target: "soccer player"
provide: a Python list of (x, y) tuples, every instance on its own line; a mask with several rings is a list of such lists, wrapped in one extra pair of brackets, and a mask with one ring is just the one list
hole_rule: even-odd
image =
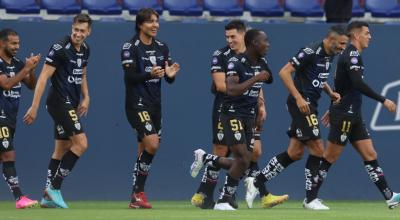
[(258, 98), (263, 82), (272, 83), (272, 77), (271, 72), (264, 57), (268, 49), (269, 45), (266, 34), (259, 30), (253, 29), (246, 32), (244, 39), (246, 50), (243, 54), (236, 55), (228, 60), (227, 70), (226, 89), (227, 96), (224, 96), (222, 107), (221, 121), (226, 139), (226, 143), (233, 155), (233, 160), (206, 153), (201, 149), (195, 150), (195, 160), (191, 167), (191, 175), (195, 177), (204, 164), (229, 169), (224, 186), (219, 199), (213, 209), (220, 210), (235, 210), (230, 203), (235, 192), (239, 181), (249, 166), (252, 154), (254, 141), (255, 113), (258, 103)]
[(22, 194), (15, 166), (15, 156), (14, 143), (13, 143), (16, 125), (17, 116), (21, 94), (22, 82), (31, 90), (35, 88), (36, 80), (34, 70), (40, 59), (40, 55), (31, 56), (25, 60), (25, 63), (16, 57), (18, 51), (20, 46), (20, 40), (17, 32), (11, 29), (4, 29), (0, 31), (0, 110), (1, 108), (0, 117), (0, 157), (3, 164), (3, 176), (15, 198), (16, 202), (16, 208), (21, 209), (31, 207), (39, 203), (35, 200), (32, 200)]
[[(311, 209), (324, 209), (326, 208), (316, 196), (316, 192), (311, 187), (315, 178), (318, 178), (318, 170), (324, 149), (320, 134), (318, 119), (317, 105), (323, 89), (335, 102), (340, 101), (340, 95), (332, 91), (326, 81), (329, 75), (332, 60), (334, 56), (344, 50), (348, 41), (346, 30), (342, 27), (337, 25), (331, 27), (326, 36), (322, 41), (314, 43), (306, 47), (300, 49), (280, 71), (280, 77), (290, 93), (287, 99), (287, 107), (292, 119), (288, 133), (290, 140), (287, 150), (275, 156), (269, 161), (267, 165), (256, 177), (252, 182), (247, 185), (246, 201), (251, 204), (258, 193), (263, 193), (264, 183), (272, 179), (276, 176), (292, 163), (298, 160), (303, 156), (305, 147), (309, 150), (309, 156), (307, 160), (305, 169), (306, 185), (306, 198), (304, 201), (304, 207)], [(294, 80), (291, 76), (295, 73)]]
[[(226, 137), (224, 136), (222, 124), (220, 117), (223, 98), (226, 93), (226, 72), (228, 60), (235, 55), (243, 53), (245, 50), (244, 36), (246, 32), (246, 26), (244, 22), (240, 20), (231, 20), (225, 27), (225, 37), (228, 45), (215, 51), (212, 58), (211, 71), (213, 80), (212, 87), (212, 91), (215, 95), (212, 114), (213, 148), (213, 154), (222, 157), (228, 156), (228, 148), (226, 145)], [(215, 203), (213, 199), (214, 190), (217, 183), (220, 167), (206, 166), (204, 172), (199, 188), (192, 198), (191, 203), (196, 206), (205, 209), (212, 209)], [(266, 113), (263, 94), (261, 90), (258, 102), (259, 102), (256, 115), (259, 123), (254, 133), (254, 137), (255, 139), (252, 159), (250, 163), (250, 167), (246, 172), (248, 177), (254, 177), (258, 171), (257, 159), (261, 156), (262, 146), (260, 138), (260, 134), (263, 122), (266, 117)], [(270, 193), (268, 199), (263, 198), (262, 201), (263, 206), (268, 207), (273, 203), (276, 203), (276, 198)], [(236, 203), (231, 204), (234, 208), (238, 208)]]
[(371, 34), (367, 23), (360, 21), (353, 21), (348, 26), (348, 31), (350, 35), (351, 44), (346, 49), (339, 57), (337, 64), (337, 68), (334, 80), (334, 88), (342, 97), (340, 103), (330, 105), (329, 113), (325, 114), (322, 122), (326, 125), (330, 125), (328, 140), (327, 144), (320, 167), (320, 183), (314, 186), (317, 193), (331, 166), (338, 159), (346, 144), (349, 141), (363, 159), (365, 168), (372, 182), (376, 185), (386, 201), (387, 205), (391, 209), (399, 205), (400, 201), (400, 194), (392, 191), (386, 180), (382, 168), (378, 165), (377, 155), (370, 136), (362, 116), (362, 94), (381, 103), (391, 112), (396, 112), (396, 105), (390, 100), (380, 95), (370, 88), (363, 80), (364, 72), (364, 63), (361, 56), (362, 52), (368, 47), (371, 39)]
[(65, 37), (51, 46), (37, 83), (31, 107), (28, 110), (24, 118), (26, 124), (32, 124), (36, 118), (41, 98), (44, 92), (48, 79), (51, 78), (51, 86), (47, 98), (46, 107), (54, 122), (55, 148), (49, 164), (45, 191), (45, 195), (41, 201), (41, 207), (53, 207), (68, 208), (60, 192), (62, 181), (69, 175), (77, 161), (87, 149), (87, 139), (80, 121), (80, 117), (86, 115), (88, 110), (90, 100), (89, 95), (87, 79), (87, 67), (90, 51), (85, 39), (90, 35), (92, 20), (87, 14), (79, 14), (74, 17), (72, 27), (72, 31), (70, 35)]
[(138, 157), (134, 166), (133, 179), (133, 186), (129, 208), (152, 208), (144, 192), (145, 181), (149, 173), (153, 158), (158, 150), (160, 144), (161, 130), (161, 79), (163, 78), (169, 83), (173, 82), (180, 68), (179, 63), (172, 63), (168, 46), (164, 43), (156, 39), (156, 37), (159, 27), (159, 15), (155, 10), (147, 8), (139, 10), (136, 16), (136, 35), (122, 46), (121, 58), (124, 75), (126, 94), (125, 108), (128, 121), (134, 130), (136, 130), (139, 143)]

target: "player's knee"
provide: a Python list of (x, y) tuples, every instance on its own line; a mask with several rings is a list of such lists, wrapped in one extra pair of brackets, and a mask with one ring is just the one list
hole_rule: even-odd
[(228, 152), (228, 147), (224, 145), (214, 145), (213, 148), (213, 154), (217, 155), (218, 156), (223, 157), (227, 156)]
[(288, 150), (288, 154), (290, 158), (294, 161), (301, 160), (304, 154), (304, 148), (300, 149), (292, 149)]
[(252, 155), (252, 161), (256, 162), (261, 157), (262, 153), (262, 149), (260, 148), (258, 149), (254, 148)]
[(330, 163), (332, 164), (336, 162), (339, 158), (339, 155), (331, 154), (325, 154), (324, 156), (325, 160), (326, 160)]

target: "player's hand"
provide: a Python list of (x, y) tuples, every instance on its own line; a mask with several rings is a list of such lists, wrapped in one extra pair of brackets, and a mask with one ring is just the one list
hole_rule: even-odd
[(301, 113), (302, 113), (307, 115), (311, 113), (310, 109), (309, 104), (304, 98), (300, 96), (297, 100), (296, 98), (296, 103)]
[(23, 122), (28, 125), (32, 124), (36, 118), (37, 116), (37, 108), (31, 106), (27, 111), (23, 118)]
[(327, 111), (326, 112), (323, 116), (322, 115), (321, 122), (325, 127), (329, 127), (330, 126), (329, 122), (330, 118), (330, 115), (329, 110)]
[(175, 77), (177, 73), (178, 73), (180, 69), (180, 65), (177, 63), (173, 63), (170, 67), (167, 61), (165, 61), (165, 72), (168, 77), (171, 78)]
[(28, 68), (29, 72), (30, 73), (38, 64), (40, 60), (41, 56), (40, 54), (35, 55), (31, 54), (29, 58), (26, 58), (25, 67), (26, 68)]
[(266, 71), (261, 71), (260, 73), (256, 75), (257, 79), (257, 81), (262, 82), (263, 82), (267, 81), (270, 77), (270, 73), (269, 73)]
[(259, 108), (258, 115), (257, 113), (256, 119), (255, 130), (259, 132), (261, 132), (263, 128), (264, 121), (265, 121), (267, 116), (267, 112), (266, 112), (265, 108)]
[(80, 103), (77, 109), (78, 113), (78, 114), (80, 117), (85, 116), (87, 115), (89, 107), (90, 99), (88, 98), (84, 98)]
[(159, 66), (153, 66), (151, 72), (152, 79), (153, 78), (162, 78), (164, 76), (165, 72), (166, 71)]
[(396, 105), (394, 102), (388, 99), (385, 99), (385, 100), (383, 104), (390, 112), (395, 113), (396, 111), (397, 106)]
[(333, 104), (338, 104), (341, 100), (341, 98), (340, 94), (336, 92), (332, 92), (330, 95), (331, 99), (333, 102)]

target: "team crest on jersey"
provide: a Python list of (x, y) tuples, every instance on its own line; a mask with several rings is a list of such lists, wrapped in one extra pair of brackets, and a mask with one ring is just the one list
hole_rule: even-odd
[(340, 136), (340, 140), (343, 142), (345, 142), (347, 138), (347, 137), (346, 133), (344, 133)]
[(238, 141), (241, 140), (241, 136), (242, 137), (240, 132), (238, 132), (234, 134), (234, 136)]
[(232, 62), (228, 64), (228, 69), (233, 69), (234, 68), (234, 64)]
[(82, 63), (82, 59), (78, 58), (77, 61), (78, 68), (79, 67), (81, 67)]
[(81, 125), (78, 121), (78, 123), (75, 123), (74, 125), (77, 130), (81, 130)]
[(319, 135), (319, 129), (316, 127), (314, 127), (313, 132), (314, 135), (317, 136)]
[(157, 65), (156, 58), (155, 56), (150, 56), (149, 58), (150, 62), (154, 65)]
[(148, 131), (151, 131), (152, 129), (152, 125), (148, 122), (146, 122), (145, 127)]
[(9, 142), (5, 137), (2, 142), (3, 147), (7, 149), (9, 146)]
[(222, 131), (221, 131), (217, 133), (217, 137), (220, 142), (223, 138), (224, 136), (224, 135)]

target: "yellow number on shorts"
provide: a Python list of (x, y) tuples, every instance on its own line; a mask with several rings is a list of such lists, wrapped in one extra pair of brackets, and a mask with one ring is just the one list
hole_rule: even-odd
[(138, 114), (141, 120), (141, 122), (150, 121), (150, 116), (148, 112), (146, 111), (141, 111), (143, 112), (139, 112)]
[(345, 133), (348, 133), (350, 130), (351, 126), (351, 122), (349, 121), (343, 121), (342, 127), (341, 131)]
[(10, 135), (8, 127), (1, 127), (0, 132), (0, 138), (8, 138)]
[(78, 119), (78, 117), (75, 111), (76, 110), (69, 110), (69, 114), (70, 116), (73, 121), (77, 121)]
[(306, 118), (308, 123), (310, 127), (313, 126), (319, 125), (318, 124), (318, 120), (316, 115), (314, 114), (310, 114), (312, 115), (306, 116)]
[(233, 120), (230, 120), (230, 123), (232, 131), (244, 130), (243, 129), (243, 128), (240, 120), (235, 119), (231, 119)]

